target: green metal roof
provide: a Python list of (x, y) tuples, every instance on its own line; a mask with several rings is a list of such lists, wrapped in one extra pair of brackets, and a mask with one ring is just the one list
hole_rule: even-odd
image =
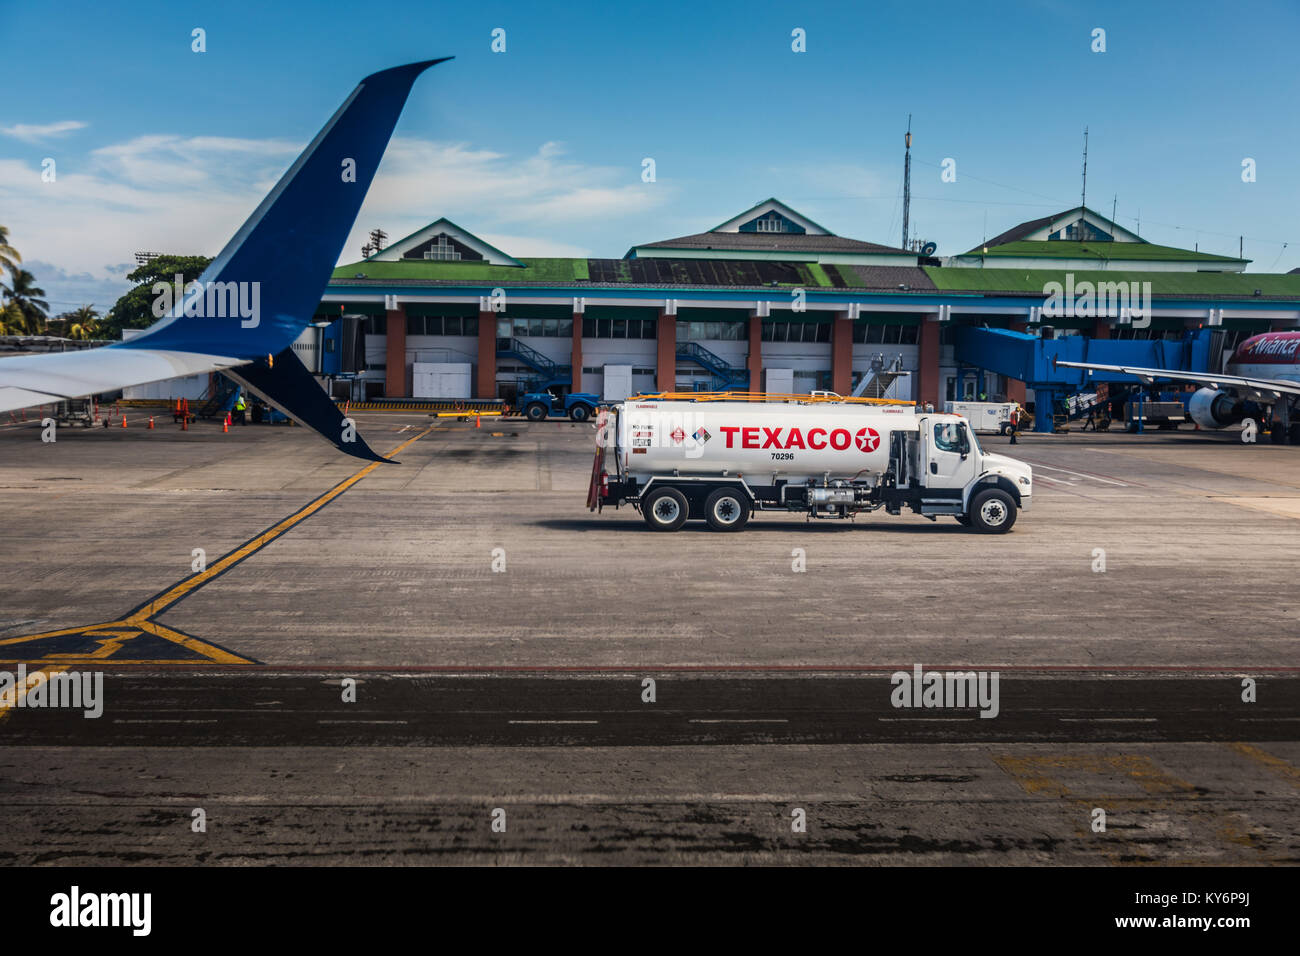
[[(1075, 289), (1083, 282), (1151, 282), (1152, 296), (1180, 295), (1193, 296), (1208, 295), (1250, 299), (1258, 289), (1262, 296), (1300, 296), (1300, 274), (1231, 273), (1225, 272), (1148, 272), (1121, 270), (1087, 271), (1070, 270)], [(922, 267), (938, 289), (944, 291), (998, 292), (1044, 294), (1044, 285), (1049, 282), (1066, 283), (1066, 270), (1044, 269), (994, 269)]]
[(1114, 259), (1131, 260), (1221, 262), (1239, 263), (1251, 261), (1227, 256), (1223, 256), (1142, 242), (1108, 242), (1057, 240), (1017, 240), (988, 248), (987, 254), (979, 246), (964, 254), (970, 256), (982, 255), (987, 257), (1008, 256), (1054, 258)]
[(449, 261), (439, 260), (361, 261), (336, 268), (331, 276), (333, 280), (353, 279), (361, 272), (369, 279), (419, 279), (443, 281), (462, 281), (475, 284), (492, 281), (527, 281), (540, 283), (555, 282), (566, 283), (588, 279), (587, 258), (534, 258), (518, 260), (525, 268), (509, 265), (495, 265), (473, 261)]

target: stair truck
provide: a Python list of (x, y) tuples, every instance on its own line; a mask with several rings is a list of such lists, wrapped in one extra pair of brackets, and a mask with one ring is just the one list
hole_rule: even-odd
[(904, 507), (933, 521), (943, 514), (974, 530), (991, 534), (1011, 531), (1019, 510), (1030, 507), (1032, 488), (1031, 467), (1010, 457), (984, 452), (965, 417), (924, 411), (910, 405), (858, 399), (820, 400), (792, 396), (786, 401), (695, 401), (630, 399), (612, 407), (597, 418), (597, 451), (587, 500), (591, 510), (628, 503), (639, 510), (651, 530), (678, 531), (688, 519), (703, 519), (714, 531), (742, 531), (755, 510), (801, 513), (812, 519), (843, 519), (878, 510), (898, 516)]

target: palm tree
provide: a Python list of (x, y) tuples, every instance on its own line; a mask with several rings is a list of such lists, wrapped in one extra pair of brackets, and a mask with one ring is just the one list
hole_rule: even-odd
[(22, 317), (22, 321), (28, 334), (42, 334), (49, 306), (44, 297), (46, 291), (34, 285), (35, 278), (27, 269), (18, 269), (14, 273), (9, 287), (0, 287), (10, 300), (10, 304), (16, 308)]
[(0, 335), (16, 335), (23, 333), (23, 318), (21, 313), (11, 304), (0, 305)]
[(67, 337), (74, 339), (94, 339), (100, 335), (99, 314), (91, 305), (85, 305), (60, 317), (64, 320)]
[(16, 273), (21, 262), (21, 255), (8, 243), (8, 231), (7, 227), (0, 225), (0, 269), (7, 270), (11, 273)]

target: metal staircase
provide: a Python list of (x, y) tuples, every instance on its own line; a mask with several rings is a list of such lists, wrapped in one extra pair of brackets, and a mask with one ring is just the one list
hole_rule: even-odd
[(856, 397), (883, 399), (889, 389), (897, 379), (910, 374), (902, 368), (903, 360), (901, 354), (897, 355), (889, 365), (885, 365), (883, 353), (877, 353), (872, 359), (869, 373), (864, 375), (852, 395)]
[(712, 380), (709, 387), (703, 390), (719, 391), (746, 390), (749, 386), (749, 369), (732, 366), (719, 356), (694, 342), (686, 342), (677, 344), (676, 354), (677, 358), (694, 362), (710, 373)]
[(217, 373), (212, 384), (203, 397), (203, 403), (196, 409), (195, 416), (207, 420), (227, 411), (233, 407), (235, 397), (239, 390), (239, 385), (221, 373)]
[(497, 338), (497, 357), (514, 359), (535, 370), (539, 374), (519, 383), (522, 392), (541, 392), (556, 386), (569, 386), (572, 382), (572, 366), (558, 364), (519, 339), (520, 338)]

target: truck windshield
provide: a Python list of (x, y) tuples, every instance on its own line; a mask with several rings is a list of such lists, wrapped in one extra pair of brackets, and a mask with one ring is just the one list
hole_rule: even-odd
[(974, 432), (963, 422), (941, 422), (934, 425), (934, 435), (935, 445), (939, 450), (961, 454), (980, 451)]
[(963, 426), (956, 422), (941, 422), (934, 425), (934, 437), (936, 446), (939, 450), (958, 453), (963, 453)]

